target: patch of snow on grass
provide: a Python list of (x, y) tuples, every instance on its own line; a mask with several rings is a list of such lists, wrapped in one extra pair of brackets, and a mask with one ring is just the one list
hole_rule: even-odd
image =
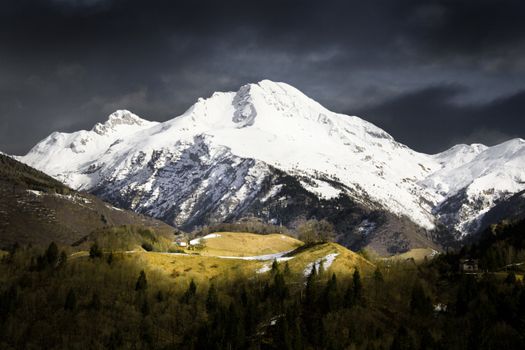
[(200, 243), (202, 239), (206, 240), (209, 239), (221, 237), (221, 235), (216, 233), (212, 233), (202, 237), (196, 238), (190, 241), (190, 245), (196, 245)]
[(331, 266), (335, 259), (339, 254), (340, 253), (331, 253), (320, 259), (308, 264), (303, 272), (303, 274), (305, 277), (309, 275), (314, 267), (318, 270), (322, 263), (323, 269), (327, 269)]
[(60, 198), (65, 199), (78, 204), (90, 204), (92, 203), (91, 200), (76, 194), (70, 195), (65, 195), (57, 193), (54, 194), (54, 195)]
[(123, 209), (110, 205), (106, 205), (108, 208), (114, 210), (119, 211), (123, 211)]
[(27, 190), (27, 192), (32, 194), (38, 197), (38, 196), (42, 196), (44, 194), (40, 191), (34, 190)]
[(284, 254), (285, 255), (292, 251), (293, 250), (287, 250), (289, 251), (285, 251), (277, 253), (264, 255), (252, 256), (245, 256), (241, 257), (237, 256), (218, 256), (216, 257), (227, 259), (253, 260), (263, 261), (270, 260), (285, 261), (292, 259), (294, 257), (284, 257)]
[(265, 273), (270, 271), (271, 269), (271, 265), (269, 264), (265, 264), (264, 266), (256, 270), (256, 273), (259, 274)]
[(434, 257), (439, 254), (439, 252), (433, 249), (432, 249), (431, 253), (427, 256), (430, 257)]
[(376, 227), (375, 223), (368, 221), (370, 220), (364, 219), (360, 224), (356, 230), (364, 236), (368, 236)]

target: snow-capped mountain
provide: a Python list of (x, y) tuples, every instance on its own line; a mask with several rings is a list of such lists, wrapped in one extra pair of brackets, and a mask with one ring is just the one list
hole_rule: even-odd
[[(340, 207), (341, 198), (347, 198), (362, 211), (384, 211), (408, 220), (430, 233), (442, 222), (462, 235), (472, 232), (483, 214), (498, 202), (525, 187), (525, 156), (525, 141), (517, 139), (492, 147), (480, 145), (459, 145), (435, 156), (419, 153), (396, 141), (385, 131), (360, 118), (331, 112), (296, 89), (286, 84), (265, 80), (255, 84), (245, 85), (236, 92), (214, 93), (210, 98), (201, 99), (182, 115), (162, 123), (146, 121), (127, 111), (117, 111), (103, 124), (98, 124), (91, 130), (72, 133), (54, 133), (39, 143), (21, 160), (61, 180), (72, 187), (93, 192), (114, 203), (185, 227), (237, 218), (249, 213), (280, 221), (276, 206), (289, 208), (294, 199), (291, 184), (311, 198), (306, 202), (319, 201), (319, 208), (326, 206)], [(381, 224), (361, 215), (349, 229), (366, 236)]]
[(500, 202), (508, 198), (513, 194), (525, 189), (525, 140), (515, 139), (490, 147), (476, 144), (470, 146), (460, 145), (433, 157), (443, 161), (443, 167), (424, 180), (421, 184), (438, 194), (438, 204), (434, 210), (439, 220), (455, 229), (463, 235), (477, 230), (483, 215)]

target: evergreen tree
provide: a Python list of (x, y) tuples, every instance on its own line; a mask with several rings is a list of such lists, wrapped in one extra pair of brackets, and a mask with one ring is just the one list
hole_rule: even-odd
[(325, 271), (324, 266), (324, 259), (321, 259), (318, 264), (318, 274), (319, 276), (323, 275), (324, 271)]
[(391, 345), (390, 350), (411, 350), (415, 349), (414, 342), (412, 338), (405, 327), (401, 326), (394, 337), (393, 341)]
[(164, 301), (165, 297), (163, 292), (161, 291), (163, 290), (159, 290), (156, 295), (156, 299), (159, 303), (163, 301)]
[(461, 280), (458, 289), (457, 293), (455, 307), (456, 305), (456, 311), (458, 315), (464, 315), (468, 310), (470, 304), (475, 297), (477, 293), (477, 288), (478, 288), (476, 280), (470, 275), (465, 275)]
[(67, 262), (67, 253), (66, 255), (65, 251), (61, 251), (60, 258), (59, 256), (58, 262), (58, 266), (60, 267), (64, 266)]
[(144, 291), (146, 290), (148, 285), (147, 282), (146, 275), (144, 271), (145, 270), (141, 270), (138, 279), (136, 283), (135, 290), (138, 291)]
[(323, 311), (326, 313), (333, 311), (337, 309), (338, 300), (337, 293), (337, 279), (335, 274), (332, 274), (332, 277), (328, 280), (322, 295), (321, 306)]
[(218, 307), (218, 298), (216, 290), (214, 284), (211, 284), (209, 288), (207, 297), (206, 302), (206, 308), (209, 314), (210, 313), (216, 311)]
[(149, 318), (144, 318), (141, 323), (140, 326), (140, 338), (142, 345), (143, 343), (143, 348), (151, 348), (153, 344), (154, 339), (153, 338), (153, 325)]
[(75, 310), (77, 302), (75, 293), (73, 289), (69, 289), (64, 305), (64, 309), (70, 311), (71, 311)]
[(48, 247), (45, 253), (45, 259), (48, 265), (54, 267), (55, 267), (58, 261), (59, 255), (59, 251), (57, 245), (53, 241)]
[(278, 264), (276, 259), (274, 259), (271, 267), (271, 274), (274, 275), (278, 272), (279, 272), (279, 269)]
[(283, 275), (279, 272), (277, 272), (274, 277), (273, 290), (273, 294), (277, 300), (283, 302), (284, 300), (288, 295), (288, 289), (285, 282)]
[(513, 285), (516, 283), (516, 276), (514, 272), (512, 271), (510, 272), (509, 272), (505, 279), (505, 283)]
[(410, 303), (411, 310), (415, 313), (421, 315), (429, 315), (432, 311), (432, 304), (430, 300), (426, 295), (420, 282), (418, 281), (413, 285)]
[(424, 350), (431, 350), (436, 348), (436, 343), (433, 337), (428, 328), (425, 328), (421, 337), (419, 349)]
[(344, 297), (343, 303), (345, 308), (351, 308), (355, 306), (356, 302), (355, 303), (354, 291), (352, 287), (352, 284), (349, 284), (345, 292)]
[(378, 285), (384, 282), (383, 274), (382, 273), (378, 266), (374, 272), (373, 278), (376, 285)]
[(150, 308), (148, 300), (145, 298), (141, 306), (141, 312), (144, 316), (148, 316), (150, 313)]
[(111, 350), (115, 350), (120, 349), (124, 346), (124, 341), (122, 333), (119, 329), (115, 329), (109, 336), (106, 343), (106, 347)]
[(107, 260), (106, 260), (108, 264), (108, 265), (112, 265), (114, 258), (113, 254), (114, 253), (110, 252), (107, 257)]
[(181, 302), (185, 303), (189, 303), (193, 298), (195, 296), (197, 287), (193, 279), (192, 279), (190, 283), (188, 288), (184, 294), (181, 299)]
[(355, 303), (358, 304), (363, 304), (364, 302), (364, 297), (363, 286), (362, 284), (359, 270), (356, 268), (353, 275), (353, 298)]
[(286, 261), (285, 264), (284, 271), (283, 273), (285, 277), (289, 277), (291, 276), (291, 272), (288, 261)]
[(304, 300), (306, 305), (311, 305), (316, 302), (315, 301), (316, 296), (315, 295), (315, 282), (317, 274), (315, 264), (313, 264), (312, 268), (307, 278), (304, 296), (305, 300)]
[(102, 257), (103, 254), (97, 242), (96, 242), (90, 247), (89, 254), (90, 258), (92, 258), (93, 259)]
[(93, 295), (88, 308), (94, 311), (99, 311), (101, 308), (101, 303), (99, 295), (95, 292)]

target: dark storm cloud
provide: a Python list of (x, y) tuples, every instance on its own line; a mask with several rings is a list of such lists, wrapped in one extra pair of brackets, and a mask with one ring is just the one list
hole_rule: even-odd
[[(432, 153), (443, 150), (443, 146), (451, 146), (458, 143), (478, 143), (493, 144), (505, 141), (512, 138), (525, 135), (525, 124), (522, 119), (525, 114), (525, 89), (512, 95), (481, 104), (458, 104), (455, 100), (466, 90), (459, 86), (439, 86), (408, 93), (384, 102), (378, 105), (360, 110), (360, 114), (368, 116), (368, 120), (389, 131), (398, 141), (409, 145), (414, 144), (421, 145), (420, 150)], [(406, 125), (412, 126), (407, 129)]]
[[(128, 108), (148, 119), (165, 120), (181, 113), (199, 97), (208, 95), (217, 90), (236, 90), (240, 85), (266, 78), (290, 83), (333, 110), (361, 114), (418, 150), (436, 151), (456, 142), (496, 142), (508, 136), (525, 136), (520, 124), (525, 76), (525, 26), (522, 21), (525, 5), (522, 1), (413, 0), (391, 1), (202, 1), (198, 2), (118, 0), (19, 0), (0, 5), (0, 150), (11, 153), (21, 153), (54, 130), (68, 131), (90, 127), (117, 108)], [(452, 129), (434, 127), (452, 119), (455, 125)]]

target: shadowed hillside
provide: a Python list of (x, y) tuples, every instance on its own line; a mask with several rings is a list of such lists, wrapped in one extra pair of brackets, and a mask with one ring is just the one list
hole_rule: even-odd
[(46, 245), (53, 241), (60, 244), (70, 245), (82, 239), (96, 229), (107, 226), (126, 225), (137, 225), (154, 228), (156, 232), (164, 234), (172, 234), (174, 230), (171, 226), (149, 217), (114, 207), (92, 195), (75, 191), (43, 173), (0, 153), (0, 246), (4, 247), (17, 242), (23, 244), (37, 244)]

